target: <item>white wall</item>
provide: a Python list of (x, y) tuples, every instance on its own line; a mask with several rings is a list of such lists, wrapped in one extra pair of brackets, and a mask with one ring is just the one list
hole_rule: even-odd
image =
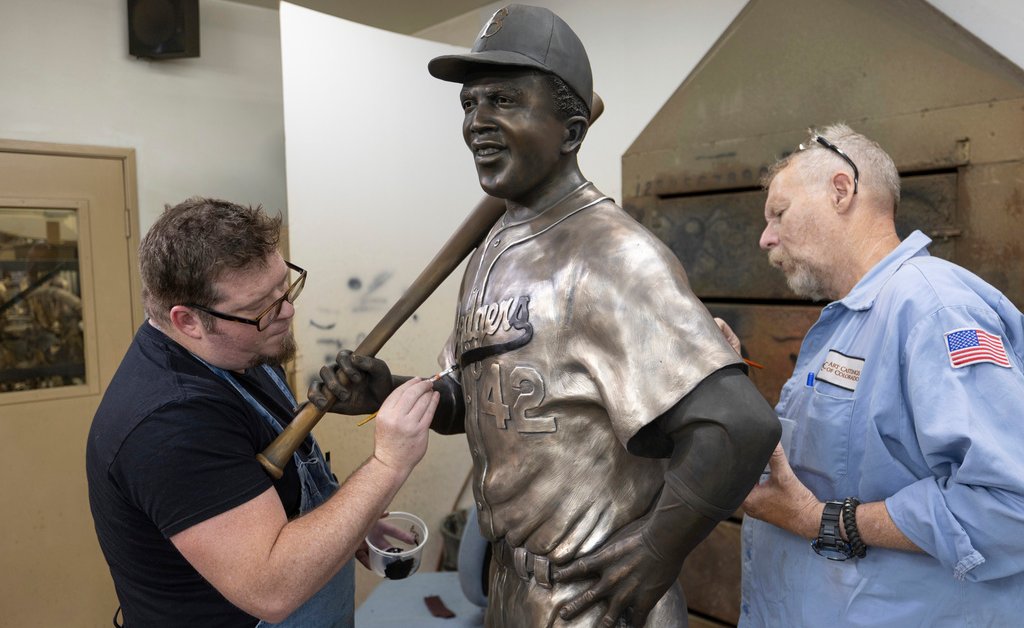
[(167, 203), (173, 204), (195, 194), (215, 196), (243, 203), (262, 203), (269, 211), (286, 210), (279, 25), (276, 11), (220, 0), (203, 0), (200, 4), (200, 58), (159, 61), (140, 60), (128, 54), (127, 3), (123, 0), (1, 0), (0, 7), (0, 137), (9, 139), (136, 148), (141, 233), (146, 230)]
[[(306, 288), (296, 306), (295, 328), (300, 349), (298, 371), (302, 389), (342, 347), (353, 349), (411, 283), (481, 196), (470, 153), (462, 142), (458, 88), (429, 77), (425, 63), (434, 56), (455, 52), (457, 48), (371, 28), (282, 2), (281, 25), (292, 259), (309, 270)], [(453, 509), (471, 464), (464, 437), (431, 435), (430, 450), (390, 508), (414, 512), (426, 521), (432, 531), (423, 570), (434, 570), (442, 546), (438, 530), (444, 516)], [(436, 357), (452, 326), (457, 286), (454, 276), (429, 300), (380, 353), (396, 373), (425, 376), (437, 371)], [(325, 450), (331, 450), (334, 471), (344, 478), (373, 452), (373, 423), (357, 429), (350, 418), (328, 414), (314, 431)], [(361, 601), (379, 579), (360, 567), (357, 571), (357, 602)]]
[(961, 0), (927, 0), (931, 4), (995, 50), (1020, 67), (1024, 67), (1024, 3), (1019, 0), (972, 0), (968, 2)]

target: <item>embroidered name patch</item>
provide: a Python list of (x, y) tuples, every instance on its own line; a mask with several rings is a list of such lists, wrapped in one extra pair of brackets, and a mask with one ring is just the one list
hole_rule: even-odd
[(821, 368), (815, 376), (817, 380), (825, 381), (844, 389), (851, 391), (855, 391), (861, 377), (861, 372), (865, 363), (864, 359), (848, 356), (830, 349)]
[(953, 368), (960, 368), (973, 364), (987, 362), (993, 363), (1006, 368), (1012, 368), (1000, 336), (994, 335), (977, 328), (964, 328), (946, 332), (945, 337), (950, 363)]

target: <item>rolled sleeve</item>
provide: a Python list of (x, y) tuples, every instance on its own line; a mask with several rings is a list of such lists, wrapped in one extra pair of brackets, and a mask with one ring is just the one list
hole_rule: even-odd
[(954, 577), (961, 580), (965, 579), (969, 572), (985, 562), (985, 558), (975, 549), (967, 532), (952, 513), (937, 479), (925, 479), (911, 485), (884, 501), (895, 524), (914, 544), (952, 570)]
[(925, 476), (889, 497), (885, 503), (896, 526), (915, 544), (951, 570), (955, 578), (976, 581), (990, 580), (1024, 572), (1024, 535), (1020, 534), (1024, 513), (1024, 433), (1020, 426), (1024, 409), (1024, 384), (1019, 357), (1010, 352), (1011, 369), (985, 362), (953, 369), (945, 343), (945, 333), (960, 328), (979, 328), (999, 335), (1002, 328), (997, 317), (969, 307), (945, 308), (917, 326), (908, 339), (905, 357), (910, 423), (919, 451), (914, 454), (927, 465), (931, 477)]

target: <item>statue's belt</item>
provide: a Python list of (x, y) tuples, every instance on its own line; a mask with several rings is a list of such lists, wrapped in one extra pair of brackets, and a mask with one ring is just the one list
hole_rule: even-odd
[(503, 538), (500, 540), (492, 543), (492, 555), (499, 564), (514, 571), (523, 581), (530, 581), (531, 575), (542, 588), (552, 588), (552, 574), (553, 570), (550, 562), (547, 557), (534, 554), (522, 547), (513, 547)]

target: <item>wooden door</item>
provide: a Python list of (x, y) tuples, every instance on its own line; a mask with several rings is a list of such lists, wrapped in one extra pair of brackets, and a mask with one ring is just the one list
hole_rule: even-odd
[(14, 626), (108, 626), (117, 605), (110, 576), (99, 549), (88, 504), (85, 470), (85, 444), (90, 423), (101, 396), (142, 318), (135, 253), (138, 242), (133, 150), (0, 141), (0, 386), (0, 498), (4, 511), (0, 548), (4, 568), (0, 578), (1, 623)]

